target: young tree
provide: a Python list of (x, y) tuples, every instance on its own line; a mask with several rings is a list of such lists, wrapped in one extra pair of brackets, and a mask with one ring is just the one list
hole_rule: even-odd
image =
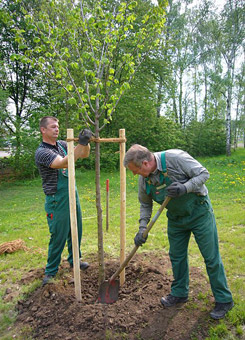
[[(41, 9), (38, 13), (34, 12), (26, 12), (26, 22), (29, 28), (29, 35), (34, 36), (33, 41), (36, 45), (33, 49), (27, 51), (22, 61), (29, 63), (33, 66), (38, 67), (49, 77), (56, 81), (58, 85), (65, 89), (69, 97), (68, 103), (76, 106), (81, 122), (94, 130), (95, 137), (99, 137), (102, 130), (110, 121), (122, 95), (130, 87), (130, 83), (141, 64), (150, 51), (158, 45), (159, 39), (164, 23), (166, 0), (159, 0), (159, 5), (153, 5), (150, 1), (142, 0), (138, 1), (130, 0), (123, 1), (113, 0), (78, 1), (68, 0), (41, 0)], [(96, 201), (98, 225), (98, 233), (99, 281), (104, 281), (104, 261), (102, 215), (100, 188), (100, 144), (96, 143), (95, 149), (96, 155)], [(16, 36), (20, 39), (25, 36), (19, 31)], [(40, 53), (39, 57), (35, 58), (34, 53)], [(27, 40), (23, 39), (23, 45)]]

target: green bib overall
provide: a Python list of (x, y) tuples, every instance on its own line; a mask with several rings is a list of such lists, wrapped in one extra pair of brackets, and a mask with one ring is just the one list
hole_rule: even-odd
[[(210, 200), (208, 196), (199, 196), (193, 193), (189, 193), (180, 197), (172, 198), (167, 207), (168, 227), (168, 236), (170, 247), (169, 254), (172, 265), (174, 280), (171, 287), (171, 295), (178, 297), (188, 297), (189, 285), (188, 247), (190, 237), (192, 232), (204, 259), (212, 290), (216, 302), (226, 303), (232, 301), (232, 296), (228, 287), (223, 264), (219, 253), (217, 229), (213, 212)], [(167, 193), (166, 188), (171, 182), (167, 175), (165, 153), (161, 153), (161, 161), (163, 170), (160, 176), (160, 185), (154, 186), (146, 177), (146, 191), (157, 203), (162, 204)]]
[[(49, 227), (50, 234), (50, 239), (48, 253), (48, 258), (46, 267), (45, 272), (46, 275), (54, 275), (57, 273), (58, 269), (61, 259), (61, 255), (67, 240), (68, 252), (69, 253), (67, 259), (70, 264), (73, 264), (72, 243), (70, 221), (69, 199), (68, 178), (68, 169), (58, 169), (58, 177), (57, 190), (55, 194), (51, 195), (46, 195), (45, 206), (45, 210), (47, 214), (47, 219)], [(80, 204), (77, 189), (76, 190), (76, 200), (77, 222), (78, 233), (79, 251), (79, 256), (81, 259), (81, 254), (80, 247), (82, 235), (82, 216)], [(66, 151), (64, 150), (66, 155)]]

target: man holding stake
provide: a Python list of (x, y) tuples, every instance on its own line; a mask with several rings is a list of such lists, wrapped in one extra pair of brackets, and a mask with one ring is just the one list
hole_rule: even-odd
[(206, 264), (206, 268), (209, 278), (211, 287), (215, 300), (215, 307), (210, 314), (213, 319), (221, 319), (234, 305), (231, 292), (228, 288), (223, 265), (219, 252), (217, 230), (214, 216), (207, 189), (205, 183), (209, 177), (208, 171), (196, 160), (187, 153), (181, 150), (174, 149), (163, 152), (152, 153), (146, 148), (135, 143), (127, 152), (124, 159), (124, 166), (133, 172), (134, 175), (139, 174), (139, 184), (138, 195), (140, 203), (140, 209), (139, 230), (134, 239), (135, 245), (139, 246), (146, 242), (147, 237), (143, 238), (143, 234), (151, 217), (152, 211), (153, 200), (160, 204), (164, 201), (165, 197), (168, 196), (172, 198), (167, 206), (168, 228), (168, 236), (170, 247), (169, 252), (174, 278), (171, 288), (171, 292), (167, 297), (162, 297), (160, 301), (163, 306), (168, 307), (188, 301), (189, 283), (188, 252), (188, 244), (192, 232)]
[[(45, 207), (50, 234), (50, 239), (48, 253), (48, 258), (43, 281), (43, 285), (47, 284), (56, 274), (61, 260), (61, 255), (67, 241), (69, 254), (67, 259), (72, 269), (73, 265), (72, 244), (69, 205), (68, 174), (68, 169), (67, 142), (58, 140), (59, 128), (59, 122), (57, 118), (50, 116), (45, 116), (40, 121), (40, 131), (42, 135), (42, 142), (36, 151), (35, 160), (41, 176), (43, 190), (46, 196)], [(74, 155), (75, 161), (79, 158), (85, 158), (89, 156), (90, 152), (90, 146), (89, 141), (92, 135), (91, 130), (85, 129), (80, 132), (78, 144), (74, 150)], [(79, 251), (79, 256), (81, 259), (81, 254), (80, 247), (82, 235), (82, 220), (81, 209), (78, 194), (76, 189), (76, 202), (77, 220)], [(80, 262), (80, 269), (85, 270), (90, 266), (87, 262)]]

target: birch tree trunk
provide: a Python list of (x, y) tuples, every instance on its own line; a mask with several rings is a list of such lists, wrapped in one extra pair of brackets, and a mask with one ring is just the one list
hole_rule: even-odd
[(194, 118), (197, 122), (198, 115), (198, 111), (197, 96), (198, 87), (197, 83), (198, 81), (197, 72), (198, 72), (197, 70), (197, 66), (195, 64), (194, 71)]
[(231, 155), (231, 94), (232, 92), (230, 86), (228, 89), (227, 105), (226, 108), (226, 155), (229, 156)]
[(182, 105), (183, 89), (183, 73), (181, 69), (180, 71), (180, 75), (179, 92), (179, 122), (182, 127), (183, 122), (183, 118)]

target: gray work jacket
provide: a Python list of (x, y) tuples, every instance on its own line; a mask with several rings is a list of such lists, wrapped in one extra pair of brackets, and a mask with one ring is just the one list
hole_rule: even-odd
[[(209, 171), (204, 167), (196, 160), (186, 152), (182, 150), (176, 149), (171, 149), (166, 151), (165, 150), (165, 155), (167, 172), (169, 179), (173, 182), (179, 182), (185, 185), (188, 193), (192, 192), (202, 196), (206, 196), (208, 194), (208, 190), (204, 183), (206, 182), (209, 177)], [(147, 195), (146, 190), (145, 178), (140, 175), (139, 178), (139, 182), (138, 197), (140, 204), (140, 217), (139, 222), (140, 226), (146, 227), (150, 220), (152, 212), (152, 207), (153, 203), (151, 195)], [(152, 173), (148, 177), (151, 181), (153, 185), (159, 185), (159, 175), (162, 170), (161, 157), (161, 152), (153, 153), (157, 163), (157, 169)]]

